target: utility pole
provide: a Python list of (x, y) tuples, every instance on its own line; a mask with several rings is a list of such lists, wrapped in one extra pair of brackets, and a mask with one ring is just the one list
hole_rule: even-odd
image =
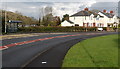
[(7, 1), (5, 4), (5, 33), (7, 33)]
[(5, 10), (5, 33), (7, 33), (7, 20), (6, 15), (7, 17), (7, 12)]

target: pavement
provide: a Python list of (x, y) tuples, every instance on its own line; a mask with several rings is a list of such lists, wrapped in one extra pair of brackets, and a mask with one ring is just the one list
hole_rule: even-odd
[(19, 38), (29, 37), (36, 36), (46, 35), (53, 34), (66, 34), (64, 33), (28, 33), (26, 34), (14, 34), (4, 35), (0, 35), (0, 40), (8, 39)]
[(59, 67), (59, 69), (62, 65), (62, 61), (63, 61), (66, 54), (69, 49), (75, 44), (83, 40), (94, 37), (113, 34), (119, 34), (116, 32), (83, 32), (81, 33), (68, 33), (53, 34), (38, 36), (33, 36), (29, 37), (19, 38), (6, 39), (2, 40), (2, 45), (3, 47), (6, 46), (7, 48), (1, 48), (2, 52), (2, 59), (3, 57), (2, 62), (3, 62), (2, 64), (3, 68), (16, 67), (18, 67), (15, 69), (18, 69), (22, 67), (39, 67), (41, 69), (42, 69), (41, 67)]

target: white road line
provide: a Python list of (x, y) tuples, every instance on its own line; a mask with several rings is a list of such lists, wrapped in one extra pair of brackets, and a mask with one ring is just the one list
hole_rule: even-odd
[(46, 64), (48, 62), (43, 61), (42, 64)]

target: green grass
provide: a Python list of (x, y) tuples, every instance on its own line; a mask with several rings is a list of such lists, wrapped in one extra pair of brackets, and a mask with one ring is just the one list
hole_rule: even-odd
[(109, 35), (105, 36), (97, 37), (85, 40), (77, 44), (70, 49), (64, 59), (62, 67), (118, 67), (118, 35)]

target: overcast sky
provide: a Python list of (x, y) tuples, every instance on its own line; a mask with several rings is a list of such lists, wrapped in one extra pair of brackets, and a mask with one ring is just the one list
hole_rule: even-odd
[(71, 15), (77, 12), (82, 10), (86, 7), (90, 8), (90, 10), (95, 9), (101, 10), (101, 11), (105, 9), (109, 12), (111, 10), (112, 10), (116, 13), (117, 13), (118, 1), (120, 0), (109, 0), (105, 2), (106, 1), (100, 0), (1, 0), (2, 2), (1, 1), (0, 6), (1, 4), (0, 9), (3, 9), (14, 12), (16, 11), (20, 12), (24, 15), (32, 17), (35, 17), (37, 20), (39, 16), (39, 11), (41, 7), (51, 6), (53, 8), (53, 12), (54, 16), (58, 16), (62, 17), (64, 14), (68, 14)]
[(104, 2), (118, 2), (120, 0), (0, 0), (3, 2), (82, 2), (91, 1)]

